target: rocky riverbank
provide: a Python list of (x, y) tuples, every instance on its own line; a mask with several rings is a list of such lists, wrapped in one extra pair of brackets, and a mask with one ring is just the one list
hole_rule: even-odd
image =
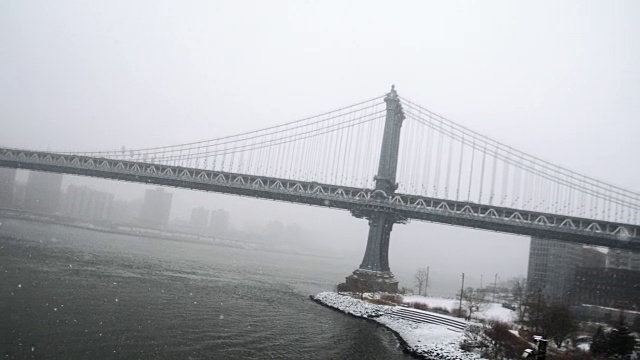
[(418, 358), (433, 360), (472, 360), (481, 359), (479, 355), (460, 350), (460, 345), (464, 337), (464, 332), (455, 331), (445, 326), (439, 325), (413, 322), (394, 316), (395, 306), (377, 305), (332, 292), (323, 292), (309, 298), (322, 305), (356, 317), (363, 318), (386, 327), (395, 334), (404, 350)]

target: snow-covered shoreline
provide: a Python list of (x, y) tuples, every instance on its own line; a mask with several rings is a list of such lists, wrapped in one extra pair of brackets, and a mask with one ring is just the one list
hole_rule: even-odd
[(394, 333), (405, 351), (419, 358), (434, 360), (450, 360), (454, 359), (465, 360), (481, 359), (478, 355), (461, 350), (460, 345), (464, 337), (464, 333), (454, 331), (442, 325), (419, 323), (399, 318), (393, 315), (395, 307), (384, 305), (377, 305), (332, 292), (323, 292), (309, 298), (322, 305), (356, 317), (363, 318), (384, 326)]

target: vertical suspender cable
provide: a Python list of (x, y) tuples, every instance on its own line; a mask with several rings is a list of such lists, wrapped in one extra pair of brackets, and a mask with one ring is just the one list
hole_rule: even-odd
[(493, 163), (492, 170), (491, 185), (491, 190), (490, 194), (489, 203), (491, 205), (493, 205), (493, 201), (495, 194), (495, 182), (497, 166), (497, 154), (498, 150), (494, 147)]
[(482, 152), (481, 173), (480, 171), (480, 185), (478, 203), (482, 205), (482, 198), (484, 183), (485, 162), (486, 158), (487, 150), (487, 144), (485, 141), (484, 146), (484, 148)]
[(471, 199), (471, 193), (473, 178), (474, 163), (475, 157), (475, 151), (476, 147), (475, 142), (475, 138), (472, 138), (472, 145), (471, 160), (469, 176), (468, 190), (467, 199), (468, 203)]
[[(508, 161), (502, 163), (503, 167), (502, 188), (501, 193), (500, 206), (503, 206), (506, 200), (507, 196), (508, 186), (510, 179), (510, 165)], [(506, 155), (507, 159), (508, 157), (508, 152)]]
[[(431, 150), (433, 146), (433, 134), (434, 130), (432, 126), (428, 126), (427, 131), (428, 131), (427, 136), (427, 143), (426, 166), (426, 180), (424, 185), (425, 189), (425, 195), (429, 196), (429, 188), (431, 184), (430, 174), (431, 164)], [(433, 119), (429, 118), (429, 122)]]
[[(445, 191), (444, 198), (449, 199), (450, 177), (453, 152), (453, 139), (449, 137), (447, 137), (449, 144), (449, 150), (447, 158), (447, 167), (445, 181), (445, 188), (444, 193)], [(453, 125), (449, 124), (451, 128), (451, 133), (453, 133)]]
[[(442, 157), (442, 149), (443, 135), (442, 131), (438, 131), (438, 139), (436, 161), (435, 171), (434, 188), (434, 197), (438, 197), (438, 192), (440, 184), (440, 172)], [(442, 127), (442, 123), (440, 120), (440, 127)]]
[(462, 141), (460, 143), (460, 156), (458, 172), (458, 176), (456, 190), (456, 201), (459, 201), (459, 197), (461, 181), (462, 172), (462, 168), (464, 160), (464, 137), (465, 133), (461, 132)]

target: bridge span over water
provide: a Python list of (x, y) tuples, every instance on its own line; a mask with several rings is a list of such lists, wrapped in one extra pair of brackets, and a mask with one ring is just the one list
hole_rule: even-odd
[(608, 247), (640, 251), (640, 194), (585, 176), (522, 152), (461, 126), (399, 96), (393, 87), (388, 94), (312, 117), (264, 129), (192, 143), (140, 149), (88, 152), (48, 152), (20, 149), (0, 148), (0, 167), (4, 167), (69, 174), (222, 193), (347, 210), (357, 217), (368, 219), (370, 229), (364, 258), (358, 269), (346, 279), (349, 285), (365, 282), (382, 290), (394, 290), (398, 287), (388, 264), (388, 248), (393, 225), (414, 219), (466, 227)]

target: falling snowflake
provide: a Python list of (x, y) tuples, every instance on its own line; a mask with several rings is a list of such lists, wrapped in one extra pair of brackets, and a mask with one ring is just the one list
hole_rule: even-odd
[(118, 299), (116, 297), (115, 302), (118, 302)]
[(224, 315), (222, 313), (219, 318), (222, 320), (224, 319)]
[(23, 286), (20, 284), (19, 283), (17, 287), (20, 288)]

